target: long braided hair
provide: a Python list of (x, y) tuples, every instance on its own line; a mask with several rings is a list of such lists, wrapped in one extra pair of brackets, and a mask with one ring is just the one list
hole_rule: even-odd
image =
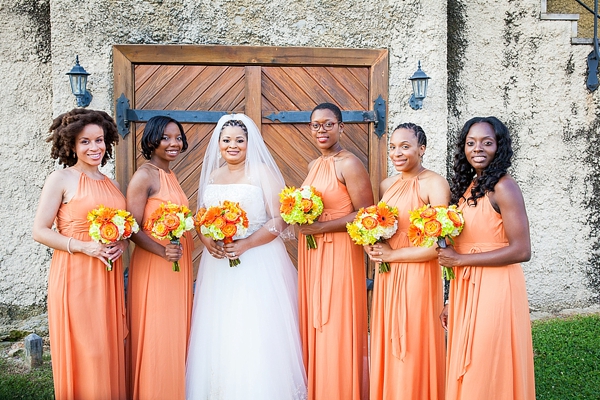
[(495, 133), (497, 144), (497, 150), (493, 160), (480, 176), (475, 181), (469, 195), (465, 199), (469, 205), (476, 205), (478, 199), (484, 196), (489, 192), (493, 192), (496, 184), (502, 176), (506, 175), (511, 165), (511, 159), (513, 155), (512, 143), (508, 129), (502, 122), (495, 117), (492, 116), (488, 117), (475, 117), (466, 122), (460, 133), (456, 144), (454, 158), (454, 174), (451, 181), (451, 204), (457, 204), (461, 198), (464, 198), (465, 192), (473, 180), (476, 174), (475, 170), (468, 161), (464, 150), (466, 141), (467, 134), (473, 125), (479, 123), (486, 123), (490, 124)]

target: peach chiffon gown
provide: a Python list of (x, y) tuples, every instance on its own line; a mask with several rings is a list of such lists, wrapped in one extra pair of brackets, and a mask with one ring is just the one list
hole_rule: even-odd
[[(298, 246), (298, 266), (300, 325), (304, 359), (308, 381), (308, 398), (315, 400), (356, 400), (368, 398), (368, 355), (367, 332), (366, 270), (363, 248), (353, 243), (346, 231), (314, 235), (318, 249), (306, 249), (306, 236), (300, 235)], [(320, 157), (313, 165), (303, 185), (312, 185), (323, 194), (324, 209), (319, 221), (337, 219), (354, 211), (347, 189), (336, 177), (334, 157), (325, 158)]]
[[(380, 273), (376, 270), (371, 316), (371, 366), (370, 399), (375, 400), (417, 399), (444, 400), (445, 364), (445, 354), (444, 331), (439, 320), (439, 316), (443, 308), (443, 283), (437, 258), (428, 262), (390, 263), (390, 272)], [(418, 176), (410, 179), (399, 179), (392, 184), (382, 197), (387, 204), (398, 208), (398, 231), (387, 241), (393, 249), (411, 246), (407, 235), (409, 224), (408, 212), (424, 205), (419, 195)]]
[[(190, 232), (186, 232), (181, 239), (184, 254), (179, 261), (180, 271), (175, 273), (172, 269), (172, 263), (139, 247), (134, 249), (130, 264), (128, 295), (128, 311), (131, 331), (130, 362), (130, 390), (133, 398), (142, 400), (185, 399), (185, 373), (188, 339), (190, 330), (192, 302), (192, 258), (193, 240)], [(163, 203), (170, 201), (175, 204), (188, 206), (188, 199), (180, 186), (174, 173), (159, 169), (160, 190), (154, 196), (148, 199), (144, 211), (144, 222)], [(154, 240), (163, 244), (168, 244), (168, 240), (160, 241), (146, 233)]]
[[(48, 287), (48, 314), (53, 376), (56, 399), (69, 400), (126, 399), (124, 340), (127, 334), (124, 300), (123, 267), (121, 257), (113, 263), (112, 271), (107, 271), (106, 266), (100, 260), (81, 253), (70, 254), (65, 251), (55, 250), (50, 267)], [(60, 206), (56, 220), (57, 231), (64, 235), (82, 241), (90, 241), (87, 213), (100, 205), (125, 210), (126, 204), (124, 196), (109, 178), (95, 180), (82, 173), (75, 196), (67, 203)]]
[[(449, 317), (446, 400), (481, 400), (485, 399), (506, 400), (535, 400), (535, 390), (533, 354), (528, 302), (524, 276), (519, 263), (498, 267), (467, 266), (455, 268), (456, 279), (451, 280), (449, 298)], [(465, 220), (465, 226), (462, 232), (455, 240), (456, 251), (463, 254), (490, 251), (508, 245), (501, 216), (493, 208), (487, 196), (478, 199), (476, 206), (468, 206), (465, 201), (460, 204)], [(471, 192), (468, 188), (465, 195)]]

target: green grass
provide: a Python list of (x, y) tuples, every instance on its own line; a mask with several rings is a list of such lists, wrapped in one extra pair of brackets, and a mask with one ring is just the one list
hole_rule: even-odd
[(532, 325), (536, 387), (537, 400), (557, 400), (572, 399), (583, 400), (600, 398), (600, 314), (534, 321)]
[(49, 400), (54, 399), (54, 395), (51, 366), (48, 361), (50, 357), (44, 356), (44, 363), (42, 367), (29, 371), (20, 363), (4, 358), (0, 358), (0, 400)]
[[(600, 399), (600, 314), (564, 318), (555, 318), (532, 322), (532, 328), (537, 400), (559, 400), (572, 399), (583, 400)], [(16, 399), (39, 400), (53, 399), (53, 390), (52, 373), (49, 361), (49, 357), (46, 352), (44, 367), (30, 371), (11, 360), (0, 357), (0, 400), (11, 400)]]

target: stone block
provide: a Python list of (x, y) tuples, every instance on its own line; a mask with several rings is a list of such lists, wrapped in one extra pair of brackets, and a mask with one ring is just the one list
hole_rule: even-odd
[(43, 351), (43, 341), (41, 337), (34, 333), (32, 333), (25, 338), (25, 354), (27, 362), (30, 364), (31, 368), (35, 368), (41, 366), (43, 362), (43, 357), (42, 359)]

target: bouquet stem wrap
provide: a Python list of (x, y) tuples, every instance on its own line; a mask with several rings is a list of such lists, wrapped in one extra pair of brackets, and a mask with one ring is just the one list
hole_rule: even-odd
[[(442, 278), (446, 280), (450, 280), (455, 278), (455, 274), (453, 268), (449, 267), (441, 266), (442, 268)], [(446, 240), (445, 238), (441, 237), (437, 238), (437, 243), (440, 248), (445, 248), (447, 247)]]
[[(176, 262), (173, 262), (172, 270), (175, 272), (180, 272), (179, 261), (174, 261)], [(179, 238), (174, 238), (176, 239), (171, 239), (170, 242), (172, 244), (178, 245), (178, 247), (181, 243)]]
[(309, 249), (316, 249), (317, 247), (316, 241), (313, 235), (306, 235), (306, 241), (308, 250)]

